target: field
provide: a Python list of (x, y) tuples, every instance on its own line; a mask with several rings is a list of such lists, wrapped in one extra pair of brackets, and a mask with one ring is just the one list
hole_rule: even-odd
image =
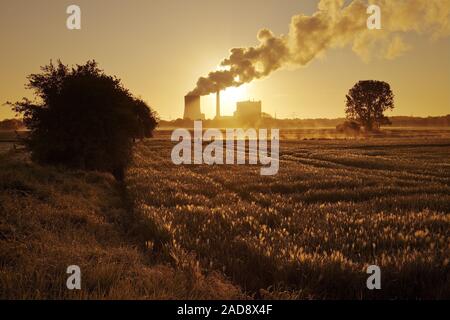
[[(145, 232), (145, 218), (131, 215), (123, 198), (122, 188), (110, 174), (80, 171), (48, 166), (41, 166), (30, 162), (27, 154), (8, 152), (0, 155), (0, 299), (237, 299), (245, 296), (238, 289), (218, 274), (211, 273), (205, 276), (198, 274), (194, 268), (177, 268), (162, 261), (158, 261), (141, 248), (139, 240), (140, 234)], [(82, 290), (69, 291), (66, 286), (67, 268), (71, 265), (77, 265), (81, 268)]]
[[(198, 265), (203, 272), (217, 271), (223, 273), (244, 291), (257, 298), (356, 298), (450, 298), (450, 151), (449, 130), (392, 130), (380, 138), (360, 139), (320, 139), (320, 132), (301, 131), (282, 133), (279, 174), (271, 177), (260, 176), (258, 166), (242, 165), (224, 165), (218, 166), (196, 165), (176, 166), (171, 163), (170, 152), (174, 144), (168, 140), (168, 133), (160, 132), (156, 139), (143, 142), (136, 147), (134, 165), (128, 172), (127, 189), (137, 212), (152, 219), (159, 228), (148, 240), (148, 246), (161, 248), (174, 260)], [(382, 290), (369, 291), (366, 287), (366, 267), (373, 264), (380, 266), (382, 271)]]
[[(13, 150), (9, 141), (0, 153), (0, 298), (7, 299), (268, 299), (449, 299), (450, 293), (450, 129), (419, 129), (386, 129), (382, 134), (362, 139), (347, 139), (330, 129), (286, 130), (281, 131), (279, 174), (274, 176), (261, 176), (259, 165), (194, 165), (176, 166), (171, 162), (170, 153), (175, 143), (170, 141), (170, 131), (158, 131), (154, 139), (138, 142), (135, 147), (133, 164), (129, 169), (124, 183), (118, 183), (109, 174), (71, 170), (62, 167), (42, 166), (30, 162), (28, 154), (22, 150)], [(83, 290), (75, 293), (66, 289), (66, 267), (73, 264), (79, 265), (83, 273)], [(382, 290), (368, 290), (366, 267), (374, 264), (381, 267)]]

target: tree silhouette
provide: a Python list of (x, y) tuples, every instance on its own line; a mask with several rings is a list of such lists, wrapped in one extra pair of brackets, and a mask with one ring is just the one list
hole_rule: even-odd
[(136, 120), (134, 138), (138, 138), (141, 139), (145, 138), (149, 138), (153, 136), (153, 131), (157, 125), (159, 120), (157, 114), (151, 109), (148, 106), (142, 99), (134, 99), (133, 104), (133, 109), (136, 117), (135, 122)]
[(118, 179), (123, 179), (124, 170), (128, 164), (131, 156), (132, 143), (135, 138), (150, 137), (157, 124), (156, 114), (149, 108), (145, 102), (132, 96), (129, 91), (125, 89), (118, 78), (106, 75), (98, 66), (95, 61), (89, 61), (83, 65), (77, 65), (71, 68), (59, 61), (56, 65), (52, 63), (41, 68), (42, 73), (28, 75), (27, 88), (32, 89), (37, 97), (37, 102), (33, 102), (25, 98), (21, 101), (14, 103), (7, 103), (18, 113), (22, 114), (24, 123), (30, 131), (26, 142), (31, 151), (33, 159), (38, 162), (50, 164), (62, 164), (77, 168), (94, 170), (109, 171)]
[(388, 83), (381, 81), (367, 80), (365, 81), (360, 81), (352, 88), (351, 88), (346, 96), (347, 100), (346, 105), (346, 113), (348, 119), (358, 121), (368, 132), (378, 128), (384, 124), (390, 124), (389, 119), (383, 114), (387, 110), (392, 110), (394, 107), (394, 95)]

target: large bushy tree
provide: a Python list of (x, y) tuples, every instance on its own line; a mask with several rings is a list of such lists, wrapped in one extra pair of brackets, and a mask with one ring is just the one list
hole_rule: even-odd
[(123, 173), (130, 159), (133, 140), (137, 138), (150, 137), (157, 124), (157, 116), (144, 101), (136, 98), (123, 86), (118, 78), (106, 75), (98, 66), (95, 61), (89, 61), (85, 64), (69, 67), (58, 60), (57, 64), (51, 63), (41, 68), (41, 73), (31, 74), (28, 78), (27, 88), (32, 89), (37, 97), (36, 102), (25, 98), (15, 103), (9, 103), (15, 111), (23, 116), (24, 123), (30, 131), (26, 142), (32, 153), (32, 158), (38, 162), (50, 164), (62, 164), (77, 168), (112, 172), (119, 179), (123, 178)]
[(350, 120), (357, 120), (368, 132), (378, 128), (382, 125), (390, 123), (389, 119), (384, 115), (385, 111), (394, 109), (394, 95), (388, 83), (381, 81), (368, 80), (364, 81), (360, 81), (351, 89), (347, 95), (346, 110), (347, 118)]

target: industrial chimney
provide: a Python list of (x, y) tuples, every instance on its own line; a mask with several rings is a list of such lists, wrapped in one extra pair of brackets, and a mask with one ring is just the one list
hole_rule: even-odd
[(218, 90), (216, 96), (216, 117), (218, 120), (221, 116), (220, 105), (220, 90)]
[(195, 120), (204, 120), (205, 118), (204, 114), (201, 113), (200, 98), (200, 96), (196, 95), (187, 95), (186, 97), (185, 95), (185, 100), (184, 119)]

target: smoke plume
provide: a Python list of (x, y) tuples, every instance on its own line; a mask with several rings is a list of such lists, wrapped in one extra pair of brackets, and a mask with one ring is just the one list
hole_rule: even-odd
[[(231, 49), (229, 57), (223, 60), (220, 65), (222, 70), (210, 72), (208, 76), (199, 78), (195, 89), (188, 94), (195, 95), (206, 95), (233, 86), (238, 86), (266, 76), (283, 67), (290, 66), (304, 66), (317, 57), (324, 54), (328, 49), (351, 46), (353, 51), (365, 61), (370, 60), (373, 56), (389, 59), (393, 59), (402, 54), (410, 48), (403, 40), (402, 35), (408, 32), (430, 35), (433, 39), (450, 35), (449, 13), (450, 9), (450, 0), (354, 0), (346, 5), (344, 0), (321, 0), (315, 13), (310, 16), (300, 14), (292, 17), (289, 29), (288, 35), (275, 36), (269, 29), (263, 29), (259, 31), (257, 37), (260, 43), (254, 47)], [(368, 30), (367, 25), (368, 16), (367, 11), (369, 4), (376, 4), (381, 8), (382, 14), (381, 18), (382, 30)]]

